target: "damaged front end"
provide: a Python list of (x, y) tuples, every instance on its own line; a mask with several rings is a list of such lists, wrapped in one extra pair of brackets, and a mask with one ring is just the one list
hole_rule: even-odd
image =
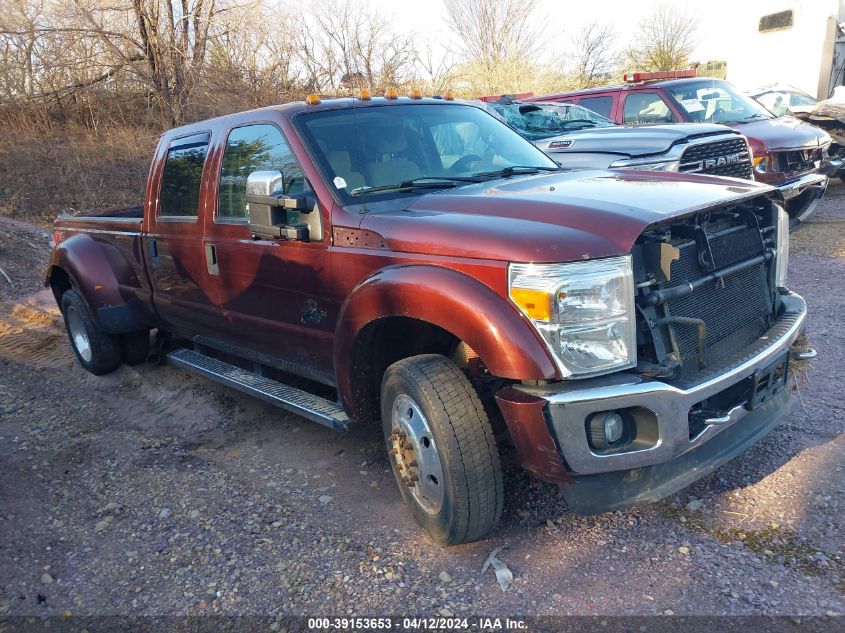
[(791, 407), (790, 366), (799, 356), (804, 363), (814, 353), (802, 338), (806, 316), (805, 300), (785, 288), (789, 219), (781, 207), (769, 199), (762, 197), (648, 227), (632, 247), (636, 317), (636, 368), (603, 376), (548, 385), (519, 385), (518, 390), (544, 401), (546, 416), (563, 459), (575, 482), (561, 487), (572, 509), (586, 513), (601, 512), (633, 503), (656, 500), (700, 478), (752, 444), (775, 426)]
[(685, 378), (711, 365), (732, 352), (752, 343), (772, 326), (781, 304), (774, 262), (778, 250), (777, 237), (778, 206), (764, 200), (744, 203), (723, 210), (697, 214), (690, 218), (646, 231), (632, 250), (637, 294), (638, 338), (637, 343), (638, 371), (648, 376), (669, 379)]

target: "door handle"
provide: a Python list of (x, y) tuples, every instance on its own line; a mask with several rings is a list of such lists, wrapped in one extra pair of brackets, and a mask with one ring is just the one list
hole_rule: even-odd
[(216, 250), (216, 246), (209, 243), (205, 245), (205, 253), (208, 273), (214, 275), (219, 275), (219, 269)]
[(159, 262), (159, 257), (157, 245), (157, 241), (154, 239), (150, 239), (149, 243), (150, 261), (153, 266), (158, 266)]

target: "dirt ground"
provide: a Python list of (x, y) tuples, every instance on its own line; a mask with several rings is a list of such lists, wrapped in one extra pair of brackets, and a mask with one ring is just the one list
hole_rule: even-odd
[[(536, 482), (513, 468), (506, 473), (507, 505), (499, 528), (484, 542), (443, 550), (423, 537), (402, 504), (386, 462), (378, 428), (358, 428), (343, 436), (173, 367), (146, 365), (95, 378), (75, 363), (50, 294), (39, 287), (39, 274), (48, 254), (49, 232), (0, 218), (0, 265), (13, 281), (0, 281), (0, 615), (356, 614), (469, 615), (773, 614), (834, 616), (845, 613), (845, 470), (845, 419), (840, 372), (845, 365), (845, 187), (836, 182), (812, 220), (794, 235), (789, 284), (808, 299), (811, 311), (809, 334), (820, 355), (800, 385), (800, 404), (784, 423), (755, 447), (688, 489), (657, 504), (593, 517), (573, 516), (551, 486)], [(515, 578), (504, 594), (491, 573), (479, 574), (483, 561), (496, 546)]]

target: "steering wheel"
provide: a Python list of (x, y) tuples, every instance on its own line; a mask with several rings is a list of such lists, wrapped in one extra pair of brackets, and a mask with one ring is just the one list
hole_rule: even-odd
[(473, 154), (464, 156), (455, 162), (450, 168), (450, 172), (459, 173), (466, 171), (470, 171), (473, 163), (480, 163), (484, 160), (480, 156)]

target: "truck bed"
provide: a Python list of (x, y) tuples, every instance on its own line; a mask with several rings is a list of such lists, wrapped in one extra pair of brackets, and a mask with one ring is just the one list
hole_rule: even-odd
[(91, 282), (82, 293), (103, 330), (113, 333), (130, 332), (155, 318), (152, 303), (152, 288), (145, 258), (143, 227), (143, 206), (110, 209), (81, 216), (63, 214), (57, 217), (54, 225), (56, 246), (50, 267), (56, 266), (61, 269), (73, 268)]
[[(60, 214), (56, 219), (55, 224), (56, 229), (71, 229), (77, 227), (81, 229), (92, 228), (102, 228), (106, 230), (134, 232), (140, 232), (140, 226), (143, 220), (143, 206), (113, 208), (83, 215)], [(98, 223), (103, 227), (97, 227)]]

